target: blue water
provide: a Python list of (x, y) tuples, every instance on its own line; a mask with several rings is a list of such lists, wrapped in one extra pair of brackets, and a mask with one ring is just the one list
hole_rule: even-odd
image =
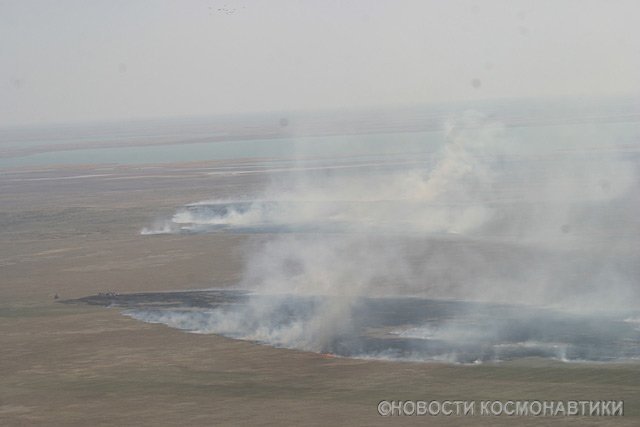
[(408, 133), (343, 136), (331, 136), (279, 139), (265, 139), (161, 145), (79, 149), (64, 151), (52, 151), (23, 156), (0, 159), (0, 168), (27, 166), (61, 165), (68, 164), (130, 164), (163, 163), (215, 160), (261, 158), (274, 158), (289, 159), (315, 157), (328, 157), (358, 155), (381, 155), (399, 153), (433, 151), (445, 141), (441, 132)]
[[(178, 162), (239, 159), (265, 159), (332, 158), (346, 156), (385, 156), (396, 154), (433, 153), (445, 143), (445, 136), (443, 131), (336, 136), (327, 136), (188, 143), (178, 143), (185, 139), (175, 135), (176, 143), (164, 145), (128, 146), (138, 138), (148, 140), (156, 138), (167, 140), (171, 135), (158, 136), (157, 130), (149, 129), (148, 134), (132, 136), (111, 134), (104, 138), (121, 143), (121, 147), (89, 148), (78, 148), (56, 151), (55, 147), (63, 142), (88, 145), (101, 139), (99, 134), (83, 140), (71, 136), (66, 141), (56, 134), (49, 142), (41, 139), (31, 140), (24, 139), (18, 143), (10, 139), (3, 140), (0, 149), (23, 147), (42, 147), (45, 151), (29, 155), (0, 158), (0, 168), (91, 164), (156, 164)], [(476, 143), (485, 144), (500, 143), (508, 150), (513, 149), (523, 155), (568, 150), (579, 150), (583, 152), (605, 148), (638, 146), (640, 139), (640, 123), (632, 121), (616, 123), (591, 123), (509, 127), (497, 133), (478, 134)]]

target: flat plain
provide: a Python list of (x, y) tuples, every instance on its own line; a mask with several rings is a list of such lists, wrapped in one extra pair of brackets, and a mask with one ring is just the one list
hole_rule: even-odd
[[(140, 229), (186, 203), (210, 198), (257, 193), (265, 183), (264, 174), (209, 174), (211, 168), (244, 168), (238, 160), (156, 165), (33, 167), (2, 170), (0, 183), (0, 425), (86, 426), (127, 425), (461, 425), (638, 425), (640, 421), (640, 365), (636, 363), (603, 364), (573, 363), (535, 359), (477, 365), (395, 362), (327, 357), (319, 354), (274, 348), (212, 335), (190, 334), (161, 325), (140, 322), (122, 315), (117, 309), (61, 304), (53, 298), (70, 299), (109, 291), (121, 293), (225, 287), (235, 284), (242, 275), (244, 247), (270, 237), (266, 234), (224, 234), (140, 236)], [(624, 417), (380, 417), (377, 412), (378, 401), (405, 400), (624, 400)]]

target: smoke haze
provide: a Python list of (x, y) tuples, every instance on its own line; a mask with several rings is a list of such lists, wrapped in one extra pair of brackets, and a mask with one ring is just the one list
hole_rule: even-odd
[[(171, 217), (152, 218), (140, 234), (150, 242), (172, 233), (247, 233), (242, 279), (211, 305), (156, 309), (132, 306), (131, 316), (196, 332), (212, 333), (274, 345), (349, 356), (473, 362), (531, 355), (568, 360), (609, 360), (640, 357), (637, 304), (640, 300), (640, 188), (638, 181), (640, 158), (640, 49), (639, 2), (594, 0), (320, 1), (167, 0), (113, 1), (0, 1), (0, 167), (59, 167), (105, 163), (144, 165), (216, 160), (216, 165), (196, 173), (224, 176), (226, 184), (236, 175), (253, 174), (262, 187), (229, 196), (242, 185), (212, 188), (211, 198), (176, 207)], [(83, 129), (59, 124), (50, 129), (41, 124), (86, 121)], [(69, 180), (103, 176), (81, 173)]]
[(268, 111), (287, 111), (413, 105), (428, 103), (500, 98), (530, 98), (602, 96), (640, 93), (640, 29), (637, 22), (640, 4), (633, 0), (549, 0), (365, 1), (221, 0), (55, 1), (0, 1), (0, 126), (57, 122), (93, 121)]
[[(444, 121), (441, 132), (435, 132), (420, 153), (363, 168), (341, 169), (305, 168), (305, 143), (297, 147), (301, 166), (292, 172), (274, 175), (263, 194), (249, 200), (207, 200), (180, 208), (171, 219), (160, 223), (158, 228), (143, 229), (142, 234), (210, 232), (268, 233), (272, 237), (247, 250), (244, 277), (238, 287), (255, 293), (242, 308), (214, 310), (205, 315), (185, 313), (138, 313), (133, 316), (189, 329), (216, 333), (288, 347), (367, 357), (393, 357), (377, 344), (374, 352), (357, 352), (349, 338), (363, 331), (362, 319), (374, 316), (364, 306), (386, 313), (385, 305), (367, 302), (369, 297), (459, 300), (532, 307), (509, 311), (508, 317), (479, 316), (487, 307), (474, 305), (451, 306), (456, 315), (429, 325), (428, 309), (408, 323), (374, 329), (370, 333), (423, 342), (473, 343), (493, 346), (489, 355), (457, 347), (437, 352), (428, 346), (403, 357), (468, 361), (499, 357), (499, 348), (534, 350), (533, 354), (564, 359), (572, 344), (553, 337), (554, 321), (596, 325), (595, 316), (603, 316), (614, 324), (631, 319), (639, 298), (640, 254), (636, 237), (640, 230), (637, 150), (627, 144), (638, 140), (638, 126), (621, 123), (600, 125), (596, 131), (589, 125), (563, 125), (511, 128), (476, 111), (465, 111)], [(513, 322), (523, 325), (516, 341), (504, 335)], [(393, 145), (394, 134), (384, 136)], [(552, 314), (532, 308), (553, 309)], [(568, 320), (562, 316), (587, 316)]]

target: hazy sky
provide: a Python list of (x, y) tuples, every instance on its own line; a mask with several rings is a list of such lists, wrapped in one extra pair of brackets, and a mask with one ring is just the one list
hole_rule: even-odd
[(294, 0), (113, 1), (57, 1), (0, 0), (0, 126), (16, 124), (213, 114), (233, 112), (404, 105), (453, 100), (505, 97), (590, 96), (640, 93), (640, 1), (533, 0), (527, 1), (472, 1)]

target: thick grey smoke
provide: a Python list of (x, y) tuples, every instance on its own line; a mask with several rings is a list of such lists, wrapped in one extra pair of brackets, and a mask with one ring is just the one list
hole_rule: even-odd
[[(271, 232), (271, 238), (247, 253), (244, 277), (238, 287), (259, 294), (241, 309), (213, 310), (205, 315), (188, 312), (137, 314), (139, 318), (166, 323), (174, 326), (313, 351), (335, 351), (338, 338), (351, 335), (358, 320), (353, 316), (369, 316), (361, 303), (364, 297), (414, 297), (523, 304), (583, 314), (628, 312), (639, 301), (640, 253), (636, 238), (640, 230), (638, 176), (638, 157), (626, 144), (638, 135), (637, 126), (622, 131), (614, 125), (511, 128), (472, 110), (445, 122), (440, 144), (397, 162), (382, 163), (363, 168), (341, 170), (300, 167), (290, 174), (276, 175), (261, 197), (248, 200), (213, 200), (195, 203), (178, 210), (171, 219), (141, 234), (185, 232)], [(543, 354), (563, 359), (567, 345), (560, 342), (540, 342), (529, 336), (506, 344), (496, 337), (506, 326), (495, 320), (471, 327), (454, 319), (436, 325), (401, 325), (368, 332), (405, 338), (457, 342), (475, 342), (494, 338), (495, 350), (534, 347)], [(346, 353), (382, 357), (385, 353), (352, 350)], [(447, 352), (428, 357), (457, 360)], [(522, 321), (545, 323), (532, 314)], [(305, 145), (300, 146), (299, 158), (305, 159)], [(394, 135), (388, 135), (388, 144), (394, 144)], [(469, 307), (460, 316), (469, 316)]]

